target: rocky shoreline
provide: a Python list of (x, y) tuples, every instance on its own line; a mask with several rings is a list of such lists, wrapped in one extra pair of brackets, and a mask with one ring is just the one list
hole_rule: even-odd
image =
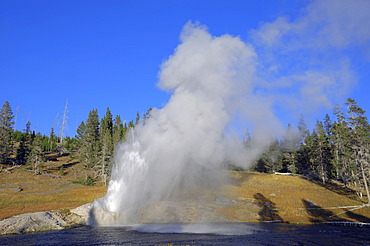
[(39, 212), (27, 213), (14, 216), (0, 221), (0, 235), (17, 234), (46, 231), (56, 230), (60, 230), (73, 227), (75, 226), (86, 225), (88, 224), (88, 219), (89, 213), (92, 207), (92, 203), (89, 203), (76, 208), (71, 210), (59, 210), (43, 212)]

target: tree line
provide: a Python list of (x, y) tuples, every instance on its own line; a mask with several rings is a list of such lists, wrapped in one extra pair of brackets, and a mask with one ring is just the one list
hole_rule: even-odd
[[(10, 105), (7, 100), (3, 105), (0, 112), (0, 164), (27, 165), (37, 174), (40, 172), (40, 168), (45, 164), (47, 153), (58, 152), (59, 155), (68, 154), (74, 154), (84, 164), (85, 168), (93, 171), (95, 177), (88, 177), (94, 180), (107, 184), (114, 150), (118, 143), (126, 140), (126, 135), (129, 129), (134, 127), (140, 122), (140, 115), (137, 111), (135, 122), (133, 119), (127, 123), (123, 123), (119, 114), (113, 119), (111, 111), (107, 108), (105, 115), (102, 119), (99, 119), (98, 110), (95, 109), (90, 111), (86, 120), (81, 122), (77, 129), (74, 137), (66, 137), (62, 139), (55, 134), (55, 130), (52, 126), (49, 136), (41, 134), (31, 130), (31, 122), (27, 122), (25, 128), (22, 132), (14, 129), (14, 116)], [(150, 109), (144, 116), (148, 117)]]
[(118, 143), (126, 141), (126, 136), (129, 129), (134, 127), (140, 122), (140, 114), (137, 112), (135, 123), (132, 119), (128, 124), (122, 122), (121, 118), (118, 114), (114, 119), (109, 108), (107, 108), (105, 115), (100, 121), (99, 118), (98, 111), (95, 109), (90, 111), (86, 121), (82, 121), (76, 131), (76, 142), (80, 161), (84, 163), (86, 168), (94, 169), (95, 174), (95, 178), (99, 178), (102, 183), (106, 185), (110, 174), (111, 161), (113, 157), (114, 150)]
[(287, 133), (285, 137), (279, 140), (277, 139), (262, 155), (259, 159), (255, 161), (253, 169), (260, 172), (272, 173), (275, 172), (288, 172), (294, 174), (300, 174), (312, 178), (320, 180), (324, 184), (329, 180), (336, 180), (352, 187), (357, 191), (360, 197), (366, 192), (370, 204), (369, 186), (370, 176), (370, 151), (369, 147), (370, 139), (370, 128), (365, 112), (354, 99), (348, 98), (343, 108), (338, 105), (335, 106), (333, 114), (335, 118), (333, 122), (328, 113), (322, 121), (317, 120), (315, 127), (312, 131), (308, 130), (302, 116), (298, 123), (298, 129), (292, 129), (291, 125), (288, 125)]
[[(370, 163), (369, 165), (370, 153), (369, 147), (370, 133), (369, 124), (364, 111), (355, 100), (348, 98), (343, 108), (337, 105), (334, 109), (334, 122), (327, 113), (322, 121), (317, 120), (315, 127), (310, 131), (307, 127), (302, 116), (299, 120), (297, 130), (289, 124), (285, 136), (274, 141), (254, 163), (252, 170), (269, 173), (282, 172), (297, 174), (320, 180), (325, 183), (331, 180), (337, 180), (356, 189), (361, 197), (365, 191), (369, 199)], [(84, 165), (86, 169), (93, 171), (94, 175), (91, 179), (107, 185), (114, 150), (118, 143), (126, 140), (127, 131), (139, 124), (141, 114), (137, 113), (136, 118), (127, 123), (122, 122), (120, 115), (113, 117), (109, 107), (101, 120), (96, 109), (90, 111), (86, 120), (81, 122), (77, 129), (75, 137), (65, 137), (62, 142), (52, 127), (49, 136), (42, 135), (31, 130), (31, 123), (28, 121), (23, 132), (14, 129), (14, 117), (9, 103), (5, 102), (0, 111), (0, 163), (19, 165), (28, 165), (37, 173), (45, 161), (45, 154), (58, 151), (60, 155), (66, 152), (73, 153)], [(253, 142), (251, 137), (247, 136), (245, 143), (246, 148), (250, 148)], [(150, 108), (142, 118), (149, 118)]]
[(23, 165), (29, 165), (37, 172), (41, 163), (45, 161), (44, 153), (55, 151), (57, 144), (57, 138), (54, 133), (54, 129), (52, 127), (50, 137), (41, 135), (41, 133), (36, 133), (35, 131), (31, 131), (31, 123), (28, 121), (23, 132), (13, 129), (14, 125), (14, 116), (10, 104), (6, 101), (3, 105), (0, 112), (0, 163), (4, 164)]

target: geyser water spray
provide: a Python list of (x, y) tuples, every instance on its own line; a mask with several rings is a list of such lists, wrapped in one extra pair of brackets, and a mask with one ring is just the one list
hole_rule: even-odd
[[(238, 98), (244, 96), (243, 92), (248, 89), (254, 73), (255, 54), (252, 48), (247, 45), (238, 38), (227, 35), (213, 38), (204, 27), (188, 23), (182, 32), (181, 39), (182, 43), (177, 47), (174, 54), (163, 64), (159, 77), (159, 87), (173, 94), (170, 99), (162, 109), (152, 109), (149, 119), (142, 124), (132, 129), (128, 136), (127, 142), (120, 145), (115, 156), (111, 178), (106, 196), (94, 202), (96, 224), (102, 225), (133, 224), (141, 222), (143, 213), (159, 202), (175, 198), (180, 199), (183, 194), (190, 194), (193, 189), (213, 188), (223, 183), (225, 179), (224, 172), (226, 165), (238, 150), (242, 150), (242, 142), (233, 140), (229, 130), (231, 123), (240, 102)], [(228, 155), (233, 152), (233, 156)]]
[[(333, 9), (331, 1), (312, 1), (298, 18), (278, 18), (274, 21), (262, 24), (258, 29), (252, 30), (250, 38), (254, 48), (237, 38), (227, 35), (216, 37), (211, 36), (204, 27), (188, 22), (181, 33), (181, 42), (161, 68), (158, 86), (172, 94), (169, 102), (161, 109), (152, 110), (150, 118), (129, 133), (128, 140), (119, 147), (115, 156), (111, 178), (106, 196), (95, 201), (93, 217), (96, 224), (105, 225), (131, 224), (141, 222), (148, 212), (156, 210), (158, 205), (164, 202), (192, 198), (193, 190), (204, 188), (216, 188), (225, 181), (225, 164), (231, 162), (246, 168), (272, 141), (284, 135), (285, 129), (276, 115), (277, 110), (281, 114), (296, 117), (303, 113), (311, 117), (313, 112), (324, 106), (331, 107), (335, 101), (342, 101), (351, 87), (357, 80), (346, 52), (354, 48), (360, 48), (366, 53), (370, 32), (363, 32), (367, 17), (367, 2), (339, 1)], [(240, 130), (234, 135), (235, 121), (241, 121), (241, 131), (248, 129), (253, 137), (247, 150), (240, 140)], [(348, 28), (337, 28), (342, 25)], [(285, 125), (292, 122), (286, 121)]]

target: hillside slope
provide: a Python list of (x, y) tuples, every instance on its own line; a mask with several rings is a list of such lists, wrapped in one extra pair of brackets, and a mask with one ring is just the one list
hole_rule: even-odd
[[(323, 185), (319, 182), (310, 180), (297, 176), (274, 175), (251, 172), (230, 172), (231, 184), (222, 188), (217, 194), (207, 191), (207, 208), (217, 212), (218, 216), (215, 220), (219, 220), (247, 222), (276, 221), (291, 223), (311, 223), (329, 221), (346, 221), (370, 223), (370, 207), (357, 208), (353, 207), (363, 205), (367, 198), (361, 201), (353, 191), (334, 183)], [(107, 187), (99, 186), (86, 186), (71, 182), (71, 175), (60, 176), (60, 178), (46, 175), (35, 175), (23, 167), (13, 168), (10, 173), (4, 171), (0, 172), (0, 219), (6, 218), (23, 213), (61, 209), (70, 209), (91, 202), (96, 198), (104, 196)], [(189, 202), (187, 208), (188, 213), (198, 217), (197, 211), (191, 207), (194, 205)], [(64, 164), (66, 168), (65, 172), (70, 172), (69, 167)]]
[[(259, 215), (251, 219), (246, 216), (245, 220), (250, 221), (279, 221), (291, 223), (311, 223), (329, 221), (352, 221), (370, 223), (370, 207), (355, 208), (352, 206), (359, 206), (365, 204), (356, 195), (354, 191), (335, 183), (323, 184), (317, 181), (309, 180), (299, 176), (274, 175), (250, 172), (235, 172), (231, 174), (237, 182), (233, 185), (228, 187), (230, 194), (240, 200), (244, 200), (246, 204), (242, 206), (231, 207), (225, 212), (244, 220), (240, 214), (249, 214), (248, 211)], [(245, 206), (251, 204), (257, 205), (257, 208), (252, 206)]]
[(85, 169), (83, 165), (69, 155), (59, 156), (55, 153), (48, 156), (48, 160), (41, 170), (42, 174), (36, 175), (25, 166), (14, 167), (10, 166), (3, 166), (0, 170), (0, 219), (7, 218), (16, 215), (24, 213), (53, 210), (58, 209), (70, 209), (93, 201), (95, 198), (104, 196), (107, 187), (99, 186), (87, 186), (73, 182), (74, 181), (83, 180), (86, 176), (90, 175), (90, 171)]

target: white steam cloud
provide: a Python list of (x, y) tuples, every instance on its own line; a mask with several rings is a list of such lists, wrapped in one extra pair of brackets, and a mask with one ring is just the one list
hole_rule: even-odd
[[(323, 106), (328, 107), (347, 93), (356, 81), (355, 73), (351, 67), (350, 57), (343, 49), (350, 50), (354, 43), (368, 50), (369, 30), (364, 25), (370, 23), (369, 12), (369, 1), (325, 1), (313, 1), (305, 10), (304, 14), (293, 21), (280, 17), (274, 22), (263, 24), (259, 29), (252, 32), (254, 45), (248, 44), (239, 38), (228, 35), (217, 37), (211, 36), (205, 27), (190, 22), (185, 25), (181, 35), (181, 43), (176, 49), (174, 53), (161, 67), (158, 86), (172, 94), (168, 103), (161, 109), (154, 109), (147, 120), (130, 132), (127, 143), (121, 145), (116, 155), (107, 195), (94, 203), (95, 210), (113, 212), (96, 215), (96, 223), (105, 225), (138, 223), (147, 207), (180, 195), (189, 190), (201, 187), (213, 188), (224, 183), (223, 171), (227, 163), (232, 162), (247, 168), (252, 160), (257, 157), (275, 138), (284, 135), (284, 129), (275, 111), (287, 112), (292, 110), (300, 114)], [(246, 150), (242, 142), (235, 121), (252, 131), (252, 149)]]
[(342, 102), (357, 82), (356, 72), (351, 62), (354, 58), (359, 62), (370, 62), (370, 30), (367, 26), (370, 21), (370, 1), (364, 0), (320, 0), (311, 2), (296, 18), (280, 17), (274, 21), (262, 24), (258, 29), (251, 32), (255, 49), (259, 56), (261, 74), (260, 78), (263, 82), (260, 86), (268, 91), (275, 99), (275, 104), (284, 108), (290, 107), (296, 114), (305, 113), (314, 113), (321, 107), (332, 108), (333, 104)]
[[(176, 49), (174, 54), (163, 64), (160, 76), (159, 86), (172, 93), (170, 100), (161, 110), (154, 109), (144, 124), (136, 127), (129, 137), (128, 143), (124, 144), (118, 152), (112, 172), (112, 177), (106, 197), (96, 202), (96, 206), (112, 212), (119, 213), (121, 217), (108, 223), (131, 224), (139, 221), (141, 214), (146, 207), (178, 195), (189, 190), (202, 187), (212, 188), (223, 183), (224, 178), (222, 171), (229, 160), (247, 157), (243, 151), (241, 141), (236, 141), (226, 132), (240, 105), (241, 97), (251, 92), (251, 84), (254, 74), (256, 56), (252, 48), (238, 38), (227, 35), (219, 37), (213, 37), (207, 32), (205, 27), (188, 23), (184, 28), (181, 37), (182, 42)], [(254, 117), (260, 118), (265, 114), (261, 112)], [(236, 150), (245, 155), (236, 154)]]
[(370, 17), (369, 11), (370, 7), (370, 2), (367, 0), (318, 0), (311, 2), (295, 20), (290, 20), (285, 17), (280, 17), (272, 22), (263, 24), (254, 34), (256, 38), (266, 46), (275, 46), (279, 45), (281, 49), (291, 50), (307, 48), (324, 50), (331, 47), (340, 49), (347, 48), (351, 46), (360, 46), (369, 49), (370, 32), (368, 25)]

